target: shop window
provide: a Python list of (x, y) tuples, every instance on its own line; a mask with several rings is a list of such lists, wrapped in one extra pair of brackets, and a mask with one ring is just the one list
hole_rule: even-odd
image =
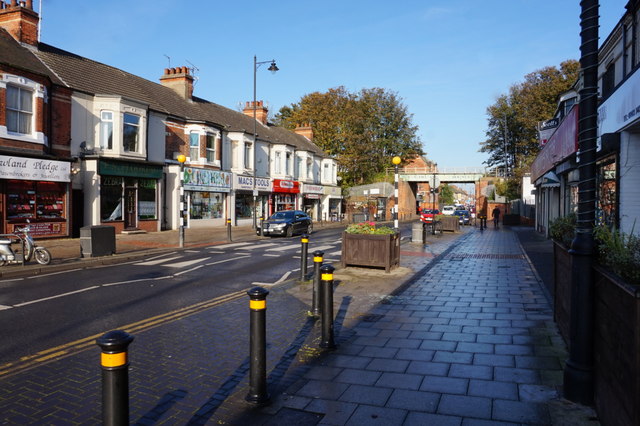
[(618, 227), (617, 212), (617, 188), (616, 163), (612, 160), (606, 160), (598, 164), (597, 185), (598, 196), (597, 201), (597, 223), (601, 225), (606, 225), (610, 227)]
[(138, 179), (138, 218), (141, 220), (146, 220), (157, 219), (156, 204), (156, 180), (152, 179)]
[(238, 219), (244, 219), (252, 217), (253, 203), (253, 199), (251, 195), (237, 194), (236, 197), (236, 207), (235, 205), (236, 217)]
[(7, 184), (7, 219), (36, 220), (41, 219), (48, 221), (64, 220), (65, 214), (66, 184), (55, 182), (27, 181), (9, 180)]
[(33, 109), (33, 91), (23, 88), (11, 85), (6, 85), (6, 120), (7, 130), (10, 132), (29, 135), (32, 133)]
[(119, 221), (123, 219), (122, 211), (123, 199), (123, 178), (119, 177), (103, 176), (101, 179), (100, 195), (101, 209), (101, 218), (102, 222)]
[(199, 156), (200, 148), (200, 139), (199, 141), (200, 136), (198, 132), (193, 131), (191, 132), (190, 133), (190, 159), (191, 161), (195, 161), (199, 159), (200, 155)]
[(127, 113), (124, 113), (123, 140), (123, 147), (125, 152), (138, 152), (140, 131), (140, 118), (139, 116)]
[(113, 148), (113, 111), (101, 111), (100, 134), (100, 148), (110, 150)]
[(191, 192), (190, 217), (192, 219), (214, 219), (223, 217), (223, 194), (210, 192), (195, 192)]
[(211, 134), (206, 134), (206, 158), (207, 162), (212, 163), (214, 163), (216, 159), (216, 155), (215, 150), (216, 140), (215, 135)]

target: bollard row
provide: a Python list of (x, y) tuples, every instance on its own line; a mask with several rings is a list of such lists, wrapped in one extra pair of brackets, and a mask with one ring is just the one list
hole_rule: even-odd
[[(101, 348), (103, 424), (109, 426), (129, 425), (128, 346), (135, 338), (122, 330), (113, 330), (96, 339), (96, 344)], [(270, 398), (267, 388), (266, 363), (266, 300), (269, 291), (261, 287), (254, 287), (248, 291), (250, 318), (250, 371), (249, 390), (244, 400), (254, 404), (265, 404)], [(313, 287), (311, 315), (322, 318), (320, 347), (326, 349), (335, 349), (333, 315), (333, 292), (334, 282), (333, 277), (334, 267), (323, 263), (324, 252), (316, 250), (313, 254), (314, 268)], [(306, 277), (306, 265), (308, 237), (304, 234), (302, 238), (304, 264), (302, 277)]]

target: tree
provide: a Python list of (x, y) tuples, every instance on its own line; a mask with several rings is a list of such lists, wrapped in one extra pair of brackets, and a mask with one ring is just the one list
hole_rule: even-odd
[(406, 158), (424, 154), (417, 133), (418, 127), (412, 124), (412, 116), (397, 94), (382, 88), (364, 89), (357, 93), (350, 93), (343, 87), (329, 89), (326, 93), (316, 92), (303, 96), (299, 102), (282, 108), (276, 116), (276, 123), (291, 130), (301, 123), (308, 123), (312, 126), (314, 134), (313, 142), (337, 160), (340, 167), (339, 171), (346, 186), (369, 183), (390, 165), (390, 159), (396, 155)]
[(494, 104), (487, 108), (488, 122), (488, 129), (486, 133), (486, 140), (480, 143), (480, 152), (485, 152), (489, 154), (489, 158), (485, 163), (490, 167), (499, 166), (504, 168), (508, 176), (520, 176), (536, 157), (540, 149), (538, 140), (537, 127), (538, 123), (553, 117), (557, 107), (557, 101), (560, 95), (568, 91), (577, 80), (579, 73), (579, 62), (574, 60), (568, 60), (561, 63), (559, 69), (555, 67), (546, 67), (525, 76), (524, 82), (513, 85), (509, 88), (509, 93), (499, 96)]
[(439, 198), (440, 202), (444, 205), (452, 205), (454, 202), (454, 193), (451, 187), (446, 184), (442, 184), (440, 188), (439, 193)]

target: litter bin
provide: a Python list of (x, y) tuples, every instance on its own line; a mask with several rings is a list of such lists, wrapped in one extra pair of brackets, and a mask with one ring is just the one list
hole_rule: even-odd
[(116, 250), (115, 237), (115, 227), (107, 225), (103, 225), (99, 226), (88, 226), (80, 228), (80, 239), (81, 257), (94, 257), (105, 256), (115, 254)]
[(422, 222), (419, 222), (412, 224), (412, 242), (419, 243), (424, 243), (423, 236), (423, 224)]

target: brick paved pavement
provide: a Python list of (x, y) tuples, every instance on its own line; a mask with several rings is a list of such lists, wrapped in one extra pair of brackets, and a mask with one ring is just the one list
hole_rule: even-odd
[[(267, 313), (267, 372), (272, 404), (256, 408), (243, 401), (248, 389), (248, 300), (236, 300), (138, 333), (130, 348), (131, 422), (138, 424), (438, 424), (548, 424), (569, 415), (573, 424), (588, 423), (588, 413), (557, 398), (566, 352), (553, 323), (549, 304), (516, 238), (509, 229), (480, 231), (467, 227), (465, 234), (431, 239), (425, 249), (416, 244), (403, 244), (401, 266), (391, 274), (354, 268), (336, 271), (335, 326), (338, 349), (332, 352), (319, 351), (319, 323), (307, 316), (310, 299), (309, 283), (289, 282), (270, 290)], [(0, 423), (5, 424), (95, 424), (100, 422), (100, 373), (97, 347), (0, 379)]]

